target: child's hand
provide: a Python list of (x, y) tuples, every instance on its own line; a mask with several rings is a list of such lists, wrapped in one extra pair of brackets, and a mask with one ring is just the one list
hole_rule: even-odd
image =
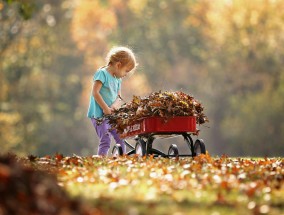
[(117, 109), (113, 107), (112, 107), (110, 107), (112, 113)]
[(119, 109), (121, 105), (121, 99), (119, 97), (118, 95), (118, 97), (115, 101), (110, 107), (112, 110)]
[(110, 108), (112, 111), (119, 108), (119, 107), (115, 102), (114, 104), (110, 106)]
[(106, 115), (110, 115), (112, 111), (112, 109), (108, 107), (108, 108), (103, 110), (103, 113)]

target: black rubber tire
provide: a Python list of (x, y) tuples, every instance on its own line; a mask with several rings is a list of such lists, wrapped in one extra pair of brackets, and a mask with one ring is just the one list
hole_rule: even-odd
[(116, 146), (115, 144), (112, 150), (112, 156), (115, 157), (122, 156), (123, 154), (123, 150), (120, 144), (116, 144)]
[(138, 139), (135, 146), (135, 154), (136, 154), (142, 157), (146, 155), (146, 145), (145, 141), (141, 140), (143, 139)]
[(170, 157), (175, 156), (173, 157), (178, 157), (179, 155), (179, 153), (178, 148), (176, 144), (171, 144), (168, 151), (168, 154)]
[(204, 142), (202, 139), (197, 139), (194, 144), (194, 155), (197, 156), (201, 154), (206, 154), (206, 150)]

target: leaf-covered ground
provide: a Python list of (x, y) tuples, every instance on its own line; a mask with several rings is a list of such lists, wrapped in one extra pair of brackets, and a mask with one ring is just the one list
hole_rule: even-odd
[[(207, 154), (193, 158), (142, 158), (137, 156), (116, 158), (84, 157), (77, 156), (67, 157), (57, 154), (58, 155), (39, 158), (31, 156), (27, 158), (18, 158), (18, 161), (34, 171), (48, 172), (48, 175), (57, 174), (57, 187), (68, 194), (68, 198), (61, 194), (65, 199), (77, 197), (77, 214), (128, 214), (132, 215), (145, 214), (172, 214), (176, 215), (189, 214), (272, 214), (284, 214), (284, 158), (229, 158), (225, 156), (219, 157), (211, 157)], [(0, 164), (0, 181), (9, 180), (7, 169), (5, 177), (3, 164)], [(72, 208), (72, 204), (68, 204), (64, 200), (67, 213)], [(0, 201), (0, 211), (5, 205)], [(13, 201), (20, 201), (14, 197)]]

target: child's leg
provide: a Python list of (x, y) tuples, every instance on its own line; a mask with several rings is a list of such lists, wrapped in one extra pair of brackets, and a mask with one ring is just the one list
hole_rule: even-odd
[(98, 155), (102, 155), (106, 156), (108, 153), (108, 149), (109, 151), (111, 141), (108, 130), (109, 128), (109, 126), (107, 122), (105, 121), (101, 122), (103, 123), (99, 125), (98, 126), (95, 119), (91, 119), (94, 126), (96, 130), (96, 132), (99, 138), (100, 142), (98, 148)]
[(126, 152), (126, 148), (125, 143), (123, 139), (121, 139), (119, 135), (115, 129), (113, 129), (109, 131), (112, 135), (116, 143), (121, 145), (124, 155)]

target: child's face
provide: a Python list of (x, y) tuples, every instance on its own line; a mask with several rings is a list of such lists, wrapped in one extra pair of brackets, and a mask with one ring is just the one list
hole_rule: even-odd
[(123, 66), (120, 64), (117, 65), (117, 71), (116, 69), (115, 75), (116, 77), (121, 78), (125, 77), (133, 68), (133, 66), (128, 64), (128, 65)]

